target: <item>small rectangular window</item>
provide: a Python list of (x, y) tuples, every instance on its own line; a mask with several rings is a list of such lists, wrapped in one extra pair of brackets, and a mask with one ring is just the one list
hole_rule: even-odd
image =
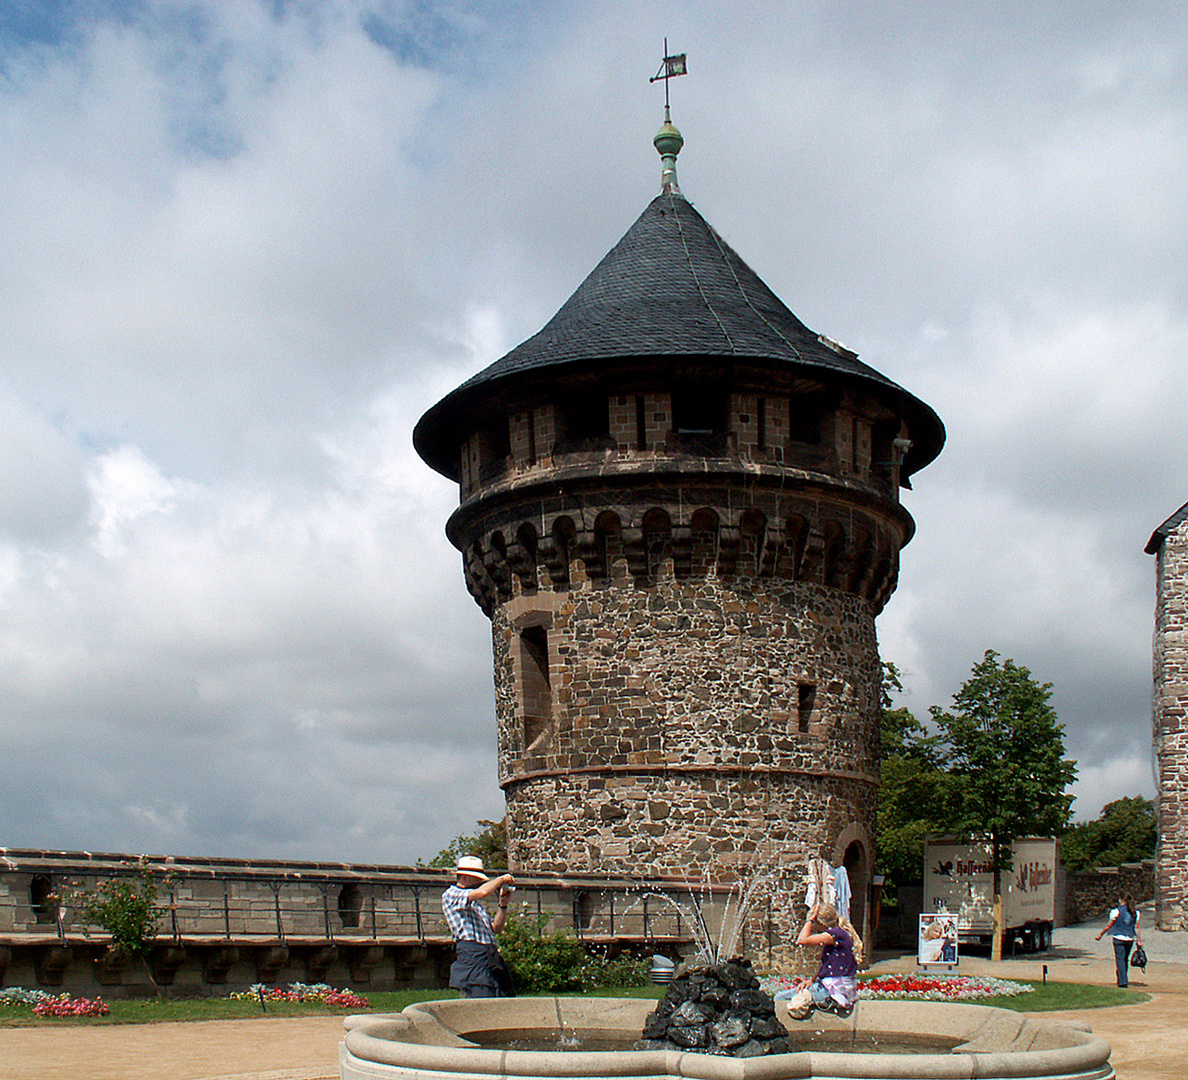
[(798, 687), (798, 731), (804, 733), (809, 731), (813, 712), (815, 707), (816, 685), (812, 683), (801, 683)]
[(719, 387), (695, 383), (674, 389), (672, 396), (673, 414), (673, 429), (677, 434), (704, 435), (720, 434), (726, 431), (726, 406), (729, 398)]
[(613, 444), (610, 433), (609, 397), (596, 391), (559, 403), (558, 416), (560, 424), (557, 441), (557, 450), (562, 453), (572, 453), (611, 448)]
[(523, 721), (524, 747), (526, 752), (545, 739), (551, 729), (553, 708), (549, 667), (548, 630), (543, 625), (522, 628), (519, 635), (520, 652), (519, 661), (519, 696)]

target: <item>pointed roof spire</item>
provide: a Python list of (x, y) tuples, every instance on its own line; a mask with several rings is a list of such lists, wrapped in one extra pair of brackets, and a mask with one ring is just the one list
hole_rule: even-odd
[(663, 193), (680, 194), (676, 168), (676, 159), (685, 142), (680, 132), (671, 122), (669, 107), (666, 103), (664, 122), (654, 138), (653, 143), (662, 159), (661, 188)]
[(680, 194), (676, 171), (676, 159), (684, 143), (681, 133), (671, 122), (669, 103), (669, 79), (687, 74), (687, 54), (669, 54), (667, 38), (664, 38), (664, 56), (660, 69), (650, 82), (663, 81), (665, 86), (665, 108), (664, 121), (653, 142), (662, 160), (661, 191), (665, 194)]

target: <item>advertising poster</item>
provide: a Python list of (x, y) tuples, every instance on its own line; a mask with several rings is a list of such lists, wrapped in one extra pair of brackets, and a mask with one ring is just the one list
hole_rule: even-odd
[(921, 914), (919, 918), (918, 949), (918, 966), (944, 966), (955, 967), (958, 963), (958, 931), (955, 917), (947, 913)]

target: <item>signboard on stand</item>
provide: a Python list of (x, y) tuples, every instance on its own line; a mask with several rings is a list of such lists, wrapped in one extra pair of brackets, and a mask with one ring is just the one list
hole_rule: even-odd
[(946, 912), (920, 914), (919, 919), (918, 942), (918, 965), (922, 967), (939, 966), (953, 968), (958, 965), (958, 931), (956, 918)]

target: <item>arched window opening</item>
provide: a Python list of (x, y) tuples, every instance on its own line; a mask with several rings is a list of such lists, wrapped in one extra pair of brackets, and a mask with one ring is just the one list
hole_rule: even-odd
[(694, 512), (691, 519), (692, 553), (690, 572), (695, 577), (704, 577), (709, 575), (716, 563), (719, 520), (718, 515), (710, 509), (703, 508)]
[(614, 564), (623, 557), (622, 528), (618, 515), (610, 511), (604, 511), (595, 520), (595, 566), (587, 566), (588, 576), (592, 579), (606, 579), (614, 576)]
[(516, 533), (516, 541), (510, 552), (512, 569), (519, 579), (523, 590), (527, 592), (535, 591), (538, 586), (537, 571), (539, 557), (537, 531), (531, 523), (525, 522), (520, 525)]
[(362, 897), (358, 886), (354, 883), (347, 883), (340, 889), (337, 902), (338, 913), (342, 926), (356, 928), (360, 925), (360, 917), (362, 906)]
[(554, 587), (566, 587), (569, 583), (570, 565), (575, 553), (576, 527), (572, 519), (567, 516), (559, 516), (553, 523), (551, 531), (555, 552), (549, 565)]
[(553, 700), (550, 670), (550, 653), (547, 626), (531, 625), (519, 628), (516, 682), (523, 729), (523, 742), (525, 754), (537, 749), (547, 740), (552, 729), (553, 715)]
[(807, 519), (798, 515), (791, 515), (785, 522), (784, 533), (777, 565), (777, 574), (783, 579), (796, 580), (801, 576), (803, 560), (809, 529)]
[(737, 573), (749, 576), (758, 576), (766, 532), (766, 518), (760, 511), (748, 510), (741, 515), (739, 525), (740, 547), (737, 564)]
[(823, 552), (824, 568), (824, 583), (829, 586), (841, 588), (846, 585), (845, 577), (846, 563), (845, 557), (846, 547), (846, 537), (844, 529), (838, 522), (826, 522), (824, 529), (824, 548)]
[(642, 523), (646, 556), (646, 571), (649, 580), (654, 582), (658, 579), (664, 559), (672, 556), (671, 540), (672, 536), (671, 520), (667, 512), (657, 507), (645, 513)]
[(44, 874), (34, 874), (29, 884), (30, 905), (36, 923), (54, 923), (57, 917), (58, 907), (58, 900), (54, 893), (51, 876)]

